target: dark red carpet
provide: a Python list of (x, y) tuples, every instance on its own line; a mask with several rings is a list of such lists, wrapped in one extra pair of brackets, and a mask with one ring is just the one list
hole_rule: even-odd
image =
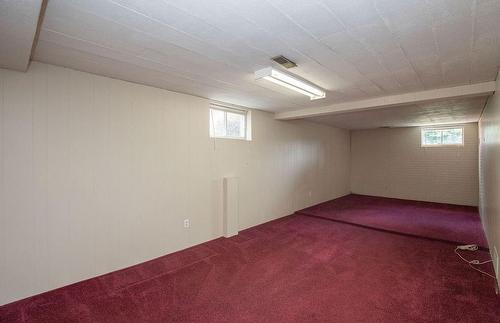
[(351, 194), (346, 196), (323, 203), (298, 211), (302, 215), (313, 216), (393, 232), (451, 242), (457, 244), (476, 244), (485, 249), (489, 248), (486, 240), (477, 208), (475, 207), (416, 201)]
[[(452, 244), (389, 233), (307, 216), (293, 215), (243, 231), (240, 235), (229, 239), (222, 238), (132, 267), (0, 307), (0, 321), (7, 322), (339, 322), (498, 322), (500, 317), (500, 304), (494, 290), (494, 280), (471, 269), (454, 254)], [(477, 251), (477, 258), (484, 259), (489, 255), (484, 251)], [(484, 268), (491, 272), (489, 264)]]

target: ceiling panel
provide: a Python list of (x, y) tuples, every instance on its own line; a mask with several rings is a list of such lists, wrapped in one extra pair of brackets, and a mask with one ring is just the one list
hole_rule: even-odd
[(27, 69), (37, 28), (40, 11), (43, 0), (26, 0), (22, 1), (16, 0), (2, 0), (0, 4), (0, 68), (5, 68), (23, 71)]
[[(196, 0), (50, 0), (39, 40), (42, 45), (35, 53), (36, 60), (99, 73), (105, 75), (214, 99), (271, 111), (280, 111), (331, 105), (335, 103), (414, 91), (493, 80), (500, 65), (500, 9), (499, 0), (470, 1), (466, 0), (286, 0), (237, 1), (225, 0), (202, 1)], [(269, 58), (282, 54), (294, 60), (299, 66), (288, 71), (327, 89), (326, 99), (311, 101), (286, 89), (254, 80), (254, 71), (273, 64)]]
[(403, 127), (445, 124), (477, 122), (488, 98), (484, 97), (454, 100), (436, 101), (437, 102), (408, 105), (346, 113), (309, 118), (309, 120), (316, 122), (346, 129), (367, 129), (383, 127)]

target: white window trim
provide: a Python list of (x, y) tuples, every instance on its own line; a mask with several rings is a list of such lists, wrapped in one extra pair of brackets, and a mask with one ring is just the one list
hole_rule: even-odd
[[(463, 147), (464, 145), (465, 135), (465, 131), (464, 126), (456, 126), (450, 125), (452, 126), (443, 126), (427, 127), (421, 128), (421, 137), (420, 135), (421, 140), (420, 140), (422, 149), (423, 148), (446, 147)], [(462, 129), (462, 143), (458, 144), (424, 144), (424, 132), (426, 131), (441, 130), (445, 130), (448, 129)]]
[[(251, 132), (251, 110), (237, 106), (227, 104), (223, 104), (215, 102), (211, 102), (209, 108), (209, 118), (211, 118), (211, 114), (210, 110), (215, 109), (213, 110), (217, 110), (243, 115), (244, 117), (244, 121), (245, 135), (244, 137), (224, 136), (216, 136), (214, 129), (210, 128), (209, 133), (210, 138), (221, 139), (239, 140), (246, 141), (252, 141)], [(209, 120), (209, 125), (213, 125), (213, 120)]]

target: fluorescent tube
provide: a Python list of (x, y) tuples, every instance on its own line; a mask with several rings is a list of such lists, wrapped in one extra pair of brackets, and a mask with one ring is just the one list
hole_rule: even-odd
[(270, 67), (255, 71), (255, 79), (261, 79), (261, 78), (274, 83), (295, 91), (310, 97), (311, 100), (314, 100), (324, 98), (326, 94), (323, 90), (313, 85), (307, 83), (291, 75), (275, 69)]

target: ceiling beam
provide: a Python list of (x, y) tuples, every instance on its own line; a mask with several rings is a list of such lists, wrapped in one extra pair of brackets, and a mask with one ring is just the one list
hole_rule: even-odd
[(275, 119), (282, 120), (286, 120), (306, 118), (327, 115), (349, 112), (389, 107), (393, 106), (406, 105), (444, 100), (462, 98), (484, 96), (492, 95), (495, 90), (495, 81), (438, 89), (421, 91), (375, 98), (341, 103), (323, 107), (311, 108), (275, 113)]
[(1, 14), (0, 23), (0, 68), (5, 68), (20, 71), (26, 71), (29, 65), (31, 55), (37, 39), (36, 35), (43, 16), (42, 9), (46, 7), (47, 0), (25, 0), (23, 1), (0, 1), (0, 10)]
[(30, 61), (33, 60), (34, 55), (36, 47), (38, 43), (39, 38), (43, 22), (45, 17), (45, 13), (47, 8), (48, 0), (42, 0), (40, 8), (40, 10), (38, 18), (37, 26), (34, 37), (30, 54)]

